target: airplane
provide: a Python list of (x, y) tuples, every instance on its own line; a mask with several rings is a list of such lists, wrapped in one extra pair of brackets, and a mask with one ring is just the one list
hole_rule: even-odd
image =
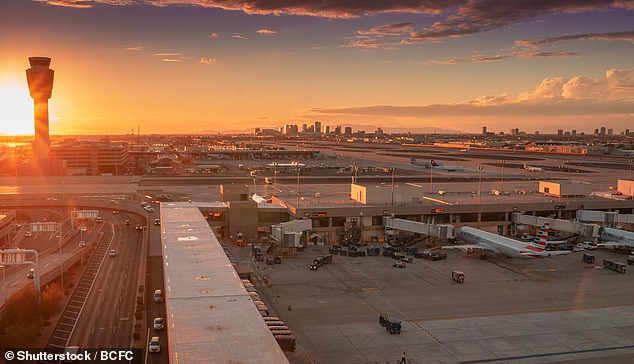
[(597, 246), (618, 249), (625, 249), (634, 250), (634, 232), (631, 232), (613, 228), (602, 227), (600, 231), (599, 239), (604, 242), (597, 245)]
[(532, 172), (542, 172), (545, 170), (541, 167), (532, 166), (525, 164), (523, 166), (524, 169), (529, 171)]
[(443, 246), (442, 249), (459, 249), (463, 250), (474, 249), (479, 249), (503, 254), (509, 257), (524, 258), (543, 258), (558, 255), (570, 254), (573, 251), (549, 251), (545, 250), (550, 223), (544, 223), (536, 237), (530, 244), (496, 234), (469, 227), (462, 227), (457, 229), (456, 236), (461, 240), (472, 244), (463, 245)]
[(432, 160), (429, 162), (421, 162), (417, 161), (415, 157), (411, 157), (410, 159), (410, 163), (414, 165), (421, 166), (427, 168), (431, 168), (440, 170), (451, 171), (460, 171), (464, 170), (464, 166), (453, 166), (445, 165), (439, 162)]

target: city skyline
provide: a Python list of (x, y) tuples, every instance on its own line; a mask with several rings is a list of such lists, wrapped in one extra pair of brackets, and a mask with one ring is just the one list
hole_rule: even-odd
[(529, 133), (538, 130), (555, 134), (559, 129), (591, 132), (602, 125), (620, 132), (634, 122), (634, 27), (634, 1), (551, 1), (521, 5), (498, 1), (457, 1), (449, 8), (441, 1), (405, 1), (381, 4), (347, 1), (331, 3), (304, 1), (281, 5), (277, 2), (174, 1), (78, 0), (33, 1), (6, 0), (0, 5), (4, 18), (0, 26), (0, 134), (33, 134), (33, 104), (28, 95), (25, 73), (30, 55), (51, 57), (56, 81), (50, 101), (51, 134), (125, 134), (140, 127), (145, 133), (184, 133), (248, 129), (321, 121), (323, 125), (368, 126), (388, 128), (439, 128), (478, 133), (485, 124), (491, 130), (507, 131), (515, 126)]

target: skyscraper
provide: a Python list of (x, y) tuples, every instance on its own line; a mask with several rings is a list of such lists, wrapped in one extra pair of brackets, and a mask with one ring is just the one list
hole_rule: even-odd
[(314, 131), (317, 133), (321, 133), (322, 129), (321, 122), (319, 121), (315, 121), (314, 126)]

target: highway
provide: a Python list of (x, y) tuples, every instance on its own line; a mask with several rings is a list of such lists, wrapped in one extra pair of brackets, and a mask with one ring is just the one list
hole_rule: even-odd
[[(73, 334), (69, 341), (69, 345), (94, 348), (128, 348), (131, 342), (132, 328), (134, 322), (134, 311), (138, 272), (142, 255), (142, 244), (143, 232), (134, 229), (134, 220), (126, 214), (114, 215), (103, 214), (105, 223), (112, 223), (113, 229), (112, 241), (107, 250), (83, 308)], [(116, 256), (111, 257), (108, 252), (113, 248), (116, 252)], [(125, 225), (125, 219), (131, 219), (132, 225)]]
[[(159, 317), (166, 318), (165, 302), (157, 303), (153, 302), (153, 296), (154, 290), (159, 289), (165, 292), (161, 242), (161, 227), (153, 224), (154, 219), (159, 217), (159, 210), (157, 207), (154, 213), (148, 214), (150, 223), (148, 228), (149, 236), (147, 257), (146, 294), (145, 300), (146, 304), (147, 320), (147, 326), (150, 330), (149, 337), (158, 336), (160, 340), (161, 348), (161, 353), (149, 353), (147, 363), (156, 364), (169, 362), (167, 346), (167, 327), (159, 332), (152, 327), (154, 317)], [(167, 326), (171, 323), (167, 321)]]

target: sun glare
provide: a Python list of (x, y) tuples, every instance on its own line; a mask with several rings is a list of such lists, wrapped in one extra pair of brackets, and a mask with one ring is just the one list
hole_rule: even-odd
[(33, 103), (29, 95), (27, 84), (21, 85), (14, 83), (8, 83), (0, 82), (0, 135), (21, 135), (34, 133), (33, 112)]

